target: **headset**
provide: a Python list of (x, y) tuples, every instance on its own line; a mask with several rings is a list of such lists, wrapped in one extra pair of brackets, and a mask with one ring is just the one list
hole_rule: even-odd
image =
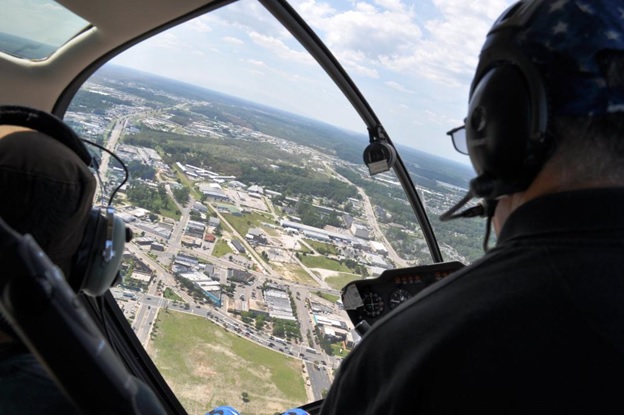
[(549, 112), (547, 94), (542, 77), (535, 66), (513, 41), (545, 0), (532, 1), (521, 1), (512, 6), (495, 22), (486, 39), (470, 90), (469, 111), (465, 122), (468, 153), (478, 176), (470, 182), (470, 188), (473, 196), (493, 200), (500, 196), (524, 190), (530, 185), (551, 153), (553, 141), (548, 133)]
[[(82, 240), (76, 253), (73, 258), (70, 275), (66, 277), (69, 284), (76, 293), (84, 293), (91, 296), (99, 296), (103, 294), (112, 286), (120, 282), (119, 270), (124, 249), (125, 242), (129, 242), (131, 238), (131, 233), (122, 219), (114, 214), (114, 209), (110, 206), (103, 208), (95, 207), (90, 211)], [(0, 106), (0, 125), (12, 125), (25, 127), (38, 131), (55, 139), (70, 149), (89, 167), (93, 166), (94, 160), (80, 137), (66, 124), (59, 118), (51, 114), (32, 108), (10, 105), (12, 106)]]

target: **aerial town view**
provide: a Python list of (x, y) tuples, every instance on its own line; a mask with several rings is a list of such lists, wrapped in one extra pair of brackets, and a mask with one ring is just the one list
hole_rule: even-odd
[[(123, 282), (111, 290), (134, 332), (189, 413), (198, 413), (216, 405), (236, 402), (248, 414), (274, 414), (291, 405), (323, 398), (341, 361), (360, 340), (341, 304), (340, 289), (351, 280), (379, 277), (385, 270), (430, 263), (431, 257), (402, 188), (392, 172), (370, 177), (361, 157), (367, 137), (196, 87), (116, 67), (105, 67), (81, 88), (68, 109), (66, 120), (85, 138), (105, 146), (126, 164), (130, 179), (124, 181), (124, 167), (104, 152), (98, 170), (102, 199), (106, 204), (111, 196), (116, 212), (132, 230), (135, 238), (126, 245), (122, 270)], [(469, 178), (469, 168), (407, 150), (401, 154), (431, 217), (444, 211), (463, 195)], [(480, 255), (482, 223), (466, 221), (450, 224), (433, 222), (445, 259), (468, 263)]]

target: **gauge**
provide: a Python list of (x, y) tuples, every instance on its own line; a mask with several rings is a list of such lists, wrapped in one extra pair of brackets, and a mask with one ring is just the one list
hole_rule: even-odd
[(401, 288), (396, 290), (391, 294), (389, 301), (389, 305), (390, 309), (393, 309), (410, 298), (411, 298), (411, 293), (404, 289)]
[(384, 301), (382, 297), (378, 294), (374, 292), (370, 292), (365, 294), (363, 298), (363, 302), (364, 312), (367, 316), (372, 317), (376, 317), (380, 315), (384, 310)]

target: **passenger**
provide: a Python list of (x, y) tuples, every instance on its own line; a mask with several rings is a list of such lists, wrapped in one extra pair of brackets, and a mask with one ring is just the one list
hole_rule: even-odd
[(343, 363), (322, 407), (321, 415), (356, 414), (441, 414), (618, 413), (624, 409), (621, 393), (624, 364), (624, 46), (624, 4), (615, 0), (549, 0), (519, 2), (495, 23), (484, 46), (471, 91), (466, 127), (469, 152), (479, 178), (470, 183), (474, 194), (498, 202), (494, 217), (497, 244), (481, 259), (426, 290), (373, 327)]
[[(80, 245), (91, 208), (96, 185), (94, 177), (84, 162), (70, 149), (56, 140), (42, 133), (20, 127), (0, 126), (0, 217), (11, 227), (21, 234), (30, 233), (49, 258), (68, 276), (71, 270), (72, 258)], [(72, 404), (58, 388), (38, 361), (19, 340), (7, 321), (0, 316), (0, 413), (4, 415), (15, 414), (71, 414), (78, 413)], [(11, 270), (3, 269), (3, 273)]]

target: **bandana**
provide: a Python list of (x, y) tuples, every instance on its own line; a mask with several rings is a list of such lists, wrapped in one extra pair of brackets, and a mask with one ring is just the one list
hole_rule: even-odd
[(516, 44), (534, 63), (544, 78), (552, 114), (580, 116), (591, 116), (624, 111), (624, 82), (608, 82), (606, 77), (608, 69), (606, 61), (615, 52), (619, 55), (619, 59), (624, 60), (624, 3), (620, 0), (554, 0), (544, 2), (533, 16), (527, 27), (519, 32), (515, 39)]

